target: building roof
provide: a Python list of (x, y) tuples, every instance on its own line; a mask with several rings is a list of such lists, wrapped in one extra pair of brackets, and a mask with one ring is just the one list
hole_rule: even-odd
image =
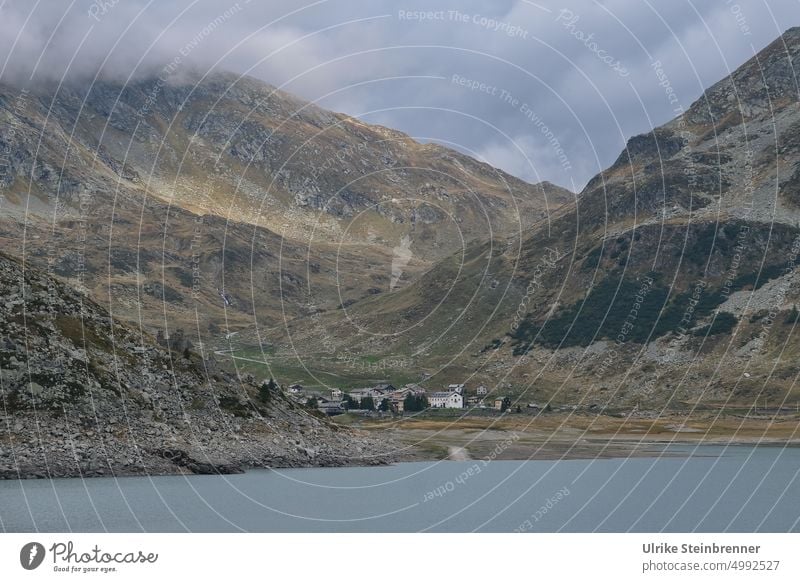
[(432, 399), (433, 398), (446, 398), (454, 396), (458, 396), (460, 397), (461, 395), (457, 393), (448, 391), (442, 391), (440, 392), (435, 392), (431, 394)]

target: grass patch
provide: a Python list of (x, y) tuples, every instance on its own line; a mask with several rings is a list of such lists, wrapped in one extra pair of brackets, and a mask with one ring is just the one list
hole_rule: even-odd
[(94, 347), (110, 354), (113, 350), (113, 345), (109, 338), (101, 335), (90, 325), (84, 325), (84, 323), (79, 317), (64, 315), (60, 315), (55, 318), (54, 324), (64, 337), (70, 340), (79, 349)]
[(253, 374), (257, 379), (272, 377), (280, 384), (287, 385), (298, 383), (307, 388), (323, 390), (333, 388), (345, 390), (372, 385), (378, 382), (386, 381), (398, 387), (419, 380), (419, 374), (415, 368), (379, 368), (373, 364), (348, 368), (344, 360), (326, 359), (314, 359), (312, 355), (304, 359), (306, 368), (295, 358), (267, 358), (265, 363), (251, 361), (263, 357), (260, 352), (255, 357), (242, 355), (248, 352), (238, 352), (234, 356), (241, 358), (246, 356), (250, 359), (235, 359), (236, 365), (240, 371)]

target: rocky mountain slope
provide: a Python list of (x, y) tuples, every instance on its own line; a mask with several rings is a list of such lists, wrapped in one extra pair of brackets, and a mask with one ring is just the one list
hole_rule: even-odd
[[(795, 385), (800, 349), (796, 333), (798, 293), (796, 268), (800, 244), (798, 189), (800, 173), (800, 92), (796, 73), (800, 68), (800, 28), (789, 30), (730, 76), (713, 86), (682, 115), (647, 134), (633, 137), (614, 164), (589, 182), (575, 203), (560, 208), (548, 222), (534, 226), (521, 241), (499, 238), (471, 245), (467, 251), (444, 261), (397, 294), (366, 299), (349, 308), (346, 316), (331, 312), (318, 323), (350, 353), (415, 357), (433, 377), (432, 381), (483, 381), (499, 394), (512, 393), (520, 402), (541, 401), (586, 406), (658, 409), (662, 407), (795, 405), (800, 395)], [(306, 335), (299, 321), (291, 330), (299, 346)], [(353, 322), (370, 333), (355, 336)]]
[(329, 423), (294, 405), (277, 389), (265, 395), (252, 376), (231, 374), (217, 366), (213, 359), (175, 338), (161, 346), (148, 335), (113, 321), (109, 313), (80, 293), (49, 276), (0, 253), (0, 425), (0, 478), (117, 475), (185, 472), (208, 473), (240, 471), (247, 467), (318, 466), (383, 463), (392, 458), (387, 443)]
[(172, 333), (179, 324), (197, 339), (239, 330), (255, 354), (306, 372), (313, 368), (347, 381), (351, 363), (390, 364), (398, 369), (377, 368), (376, 376), (417, 381), (426, 373), (432, 386), (454, 382), (482, 383), (522, 404), (532, 401), (597, 408), (677, 409), (795, 405), (800, 399), (795, 382), (799, 368), (797, 260), (800, 253), (800, 96), (797, 77), (800, 29), (791, 29), (726, 79), (721, 80), (676, 119), (630, 141), (615, 163), (592, 179), (574, 201), (553, 209), (550, 200), (567, 201), (568, 194), (548, 185), (528, 186), (459, 154), (307, 105), (248, 79), (233, 82), (226, 76), (154, 89), (144, 82), (123, 88), (100, 83), (87, 93), (38, 90), (23, 99), (5, 90), (1, 106), (14, 131), (4, 130), (2, 138), (16, 153), (0, 198), (0, 236), (8, 247), (108, 304), (111, 314)]
[[(549, 184), (530, 185), (454, 151), (416, 142), (404, 134), (321, 109), (255, 80), (222, 74), (169, 81), (143, 78), (124, 86), (103, 81), (87, 86), (0, 87), (0, 149), (10, 153), (0, 175), (0, 238), (8, 252), (24, 254), (31, 262), (88, 289), (91, 295), (117, 314), (154, 328), (197, 328), (200, 335), (213, 330), (281, 326), (284, 318), (302, 317), (404, 286), (438, 259), (461, 249), (465, 241), (517, 233), (572, 198), (573, 194)], [(392, 263), (399, 255), (403, 267)]]

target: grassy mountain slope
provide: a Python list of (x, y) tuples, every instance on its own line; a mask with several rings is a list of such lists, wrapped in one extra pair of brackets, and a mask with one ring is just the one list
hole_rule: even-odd
[[(800, 102), (797, 77), (800, 29), (791, 29), (730, 76), (713, 86), (681, 116), (649, 133), (632, 138), (614, 164), (589, 182), (575, 203), (558, 209), (547, 223), (532, 227), (522, 241), (495, 239), (443, 260), (411, 285), (392, 295), (370, 298), (349, 308), (347, 317), (330, 313), (323, 324), (328, 334), (339, 339), (342, 353), (416, 357), (420, 367), (434, 375), (433, 383), (473, 379), (520, 398), (522, 402), (548, 400), (559, 403), (606, 406), (678, 407), (732, 405), (751, 407), (757, 400), (793, 404), (800, 398), (795, 382), (799, 352), (794, 306), (798, 301), (796, 264), (800, 247), (800, 217), (795, 188), (800, 171)], [(292, 329), (299, 345), (315, 343), (299, 321)], [(362, 334), (353, 333), (357, 320)]]
[[(419, 144), (404, 134), (321, 109), (258, 81), (224, 74), (165, 83), (146, 78), (124, 86), (100, 81), (90, 87), (72, 86), (0, 87), (0, 148), (11, 153), (0, 177), (0, 239), (5, 250), (82, 288), (116, 314), (150, 329), (183, 330), (196, 338), (219, 339), (230, 331), (246, 332), (255, 345), (263, 329), (280, 329), (287, 318), (307, 317), (406, 285), (437, 260), (490, 233), (516, 234), (572, 197), (571, 193), (549, 184), (530, 185), (465, 156), (439, 146)], [(403, 268), (392, 270), (399, 251)]]

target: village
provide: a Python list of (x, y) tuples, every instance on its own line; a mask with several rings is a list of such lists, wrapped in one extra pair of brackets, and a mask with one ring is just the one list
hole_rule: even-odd
[[(417, 383), (406, 384), (398, 388), (389, 383), (380, 383), (367, 387), (353, 389), (347, 392), (337, 388), (322, 391), (308, 388), (296, 383), (289, 386), (287, 390), (288, 395), (297, 403), (330, 416), (348, 413), (367, 415), (374, 414), (407, 414), (440, 409), (465, 409), (504, 412), (511, 410), (513, 402), (509, 396), (492, 396), (489, 389), (484, 385), (477, 386), (472, 393), (464, 383), (449, 384), (434, 392), (429, 392)], [(525, 410), (538, 412), (541, 408), (538, 404), (528, 403)], [(521, 412), (521, 405), (515, 405), (516, 412)]]

